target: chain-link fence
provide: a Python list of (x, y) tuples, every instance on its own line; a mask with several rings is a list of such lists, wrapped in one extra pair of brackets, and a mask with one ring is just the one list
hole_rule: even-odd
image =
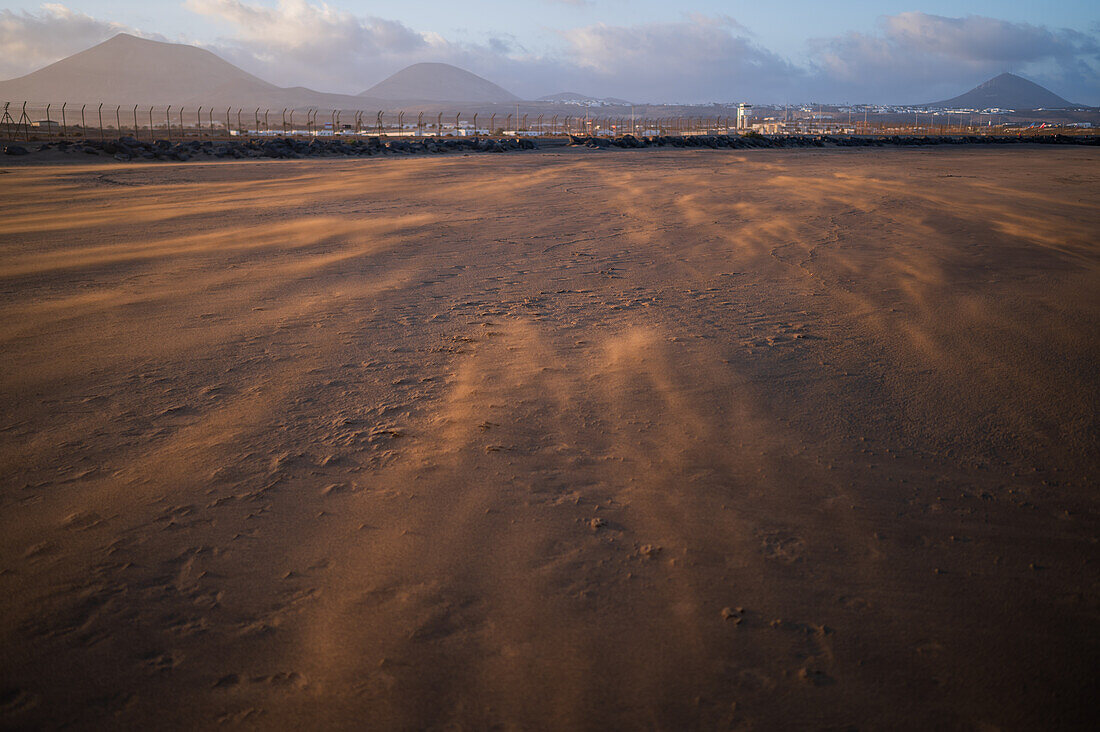
[(6, 140), (103, 139), (130, 136), (140, 140), (225, 139), (239, 137), (288, 136), (296, 137), (337, 136), (434, 137), (487, 135), (536, 137), (578, 135), (620, 136), (625, 135), (727, 134), (732, 130), (730, 118), (667, 117), (659, 119), (560, 114), (425, 112), (299, 108), (274, 109), (231, 107), (156, 105), (108, 105), (101, 103), (52, 103), (4, 102), (0, 134)]
[(615, 117), (586, 114), (466, 113), (454, 111), (411, 112), (407, 111), (288, 108), (278, 109), (173, 105), (110, 105), (102, 103), (54, 103), (4, 102), (0, 125), (0, 138), (8, 141), (101, 140), (129, 136), (142, 140), (228, 139), (273, 136), (308, 137), (358, 136), (413, 137), (486, 136), (560, 137), (575, 135), (619, 137), (624, 135), (647, 136), (720, 135), (751, 131), (767, 134), (918, 135), (994, 135), (1097, 134), (1097, 130), (1053, 125), (1034, 126), (975, 124), (961, 116), (926, 122), (916, 119), (913, 124), (883, 121), (827, 122), (810, 118), (780, 122), (764, 119), (749, 119), (738, 130), (736, 117), (664, 116)]

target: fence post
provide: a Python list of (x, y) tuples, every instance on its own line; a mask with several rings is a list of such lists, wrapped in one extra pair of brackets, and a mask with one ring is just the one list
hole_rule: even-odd
[(215, 130), (213, 120), (213, 107), (211, 106), (208, 110), (208, 128), (210, 132), (210, 137), (215, 139)]
[(172, 105), (168, 105), (166, 112), (166, 117), (167, 139), (170, 145), (172, 141), (171, 130), (171, 121), (170, 114)]
[(265, 110), (264, 123), (264, 132), (270, 132), (269, 119), (269, 115), (270, 109)]
[(181, 141), (186, 140), (186, 130), (184, 122), (184, 113), (185, 107), (180, 107), (179, 113), (180, 133)]
[(477, 123), (478, 113), (474, 113), (472, 121), (474, 134), (475, 137), (478, 136), (478, 130)]
[(230, 115), (231, 111), (231, 107), (227, 107), (226, 114), (226, 133), (227, 137), (231, 137), (231, 120)]
[(490, 120), (489, 131), (488, 133), (490, 136), (495, 134), (495, 123), (496, 113), (492, 113)]
[(67, 102), (63, 102), (62, 111), (61, 134), (62, 139), (67, 138), (67, 123), (66, 112)]
[(19, 128), (19, 127), (23, 128), (23, 139), (30, 143), (31, 139), (31, 118), (26, 116), (26, 103), (24, 100), (23, 105), (23, 110), (19, 115), (19, 124), (14, 126)]
[(139, 130), (139, 125), (137, 117), (137, 113), (138, 105), (134, 104), (133, 113), (135, 132), (134, 139), (140, 139)]
[(155, 142), (156, 137), (155, 133), (155, 129), (153, 119), (153, 108), (151, 105), (148, 111), (149, 126), (150, 132), (150, 141)]
[(29, 119), (26, 113), (27, 102), (25, 100), (22, 105), (21, 117), (17, 126), (21, 126), (23, 129), (23, 134), (26, 141), (29, 142), (30, 138)]
[(460, 112), (456, 114), (455, 123), (455, 134), (457, 137), (460, 124), (460, 122), (461, 112)]
[(46, 107), (47, 129), (47, 135), (48, 139), (52, 139), (52, 121), (50, 117), (50, 109), (51, 105), (49, 102)]
[(81, 108), (81, 135), (82, 139), (87, 140), (87, 132), (85, 120), (85, 110), (86, 104), (83, 104)]
[(196, 115), (197, 123), (198, 136), (201, 141), (203, 135), (203, 130), (201, 120), (201, 112), (204, 107), (200, 106), (197, 111), (197, 117)]
[(436, 132), (438, 136), (442, 136), (441, 128), (442, 120), (442, 112), (440, 112), (437, 117), (437, 123)]
[(243, 136), (242, 112), (242, 108), (238, 108), (237, 120), (238, 124), (238, 135)]

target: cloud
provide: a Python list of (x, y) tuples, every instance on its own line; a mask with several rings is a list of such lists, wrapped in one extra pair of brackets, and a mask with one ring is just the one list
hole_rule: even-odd
[(884, 18), (882, 22), (887, 37), (906, 52), (929, 53), (967, 63), (1024, 63), (1050, 58), (1073, 58), (1082, 53), (1098, 51), (1096, 39), (1070, 29), (1053, 30), (1024, 23), (1015, 23), (982, 16), (951, 18), (916, 12), (908, 12)]
[[(231, 59), (284, 84), (306, 84), (328, 90), (334, 82), (354, 85), (360, 79), (363, 69), (393, 57), (409, 59), (434, 55), (438, 47), (447, 47), (447, 42), (435, 34), (418, 32), (399, 22), (371, 16), (364, 17), (334, 8), (324, 3), (317, 4), (301, 0), (281, 0), (273, 7), (234, 0), (186, 0), (184, 6), (191, 11), (216, 20), (227, 26), (231, 35), (220, 42), (216, 49)], [(362, 91), (352, 86), (346, 90)]]
[(900, 102), (930, 101), (962, 92), (961, 86), (972, 85), (1004, 71), (1023, 72), (1057, 92), (1071, 96), (1072, 88), (1058, 89), (1058, 85), (1074, 87), (1087, 94), (1090, 76), (1095, 97), (1100, 44), (1096, 36), (1069, 29), (1054, 29), (978, 16), (953, 18), (913, 12), (880, 18), (877, 34), (854, 33), (809, 41), (818, 94), (827, 96)]
[(779, 98), (801, 75), (801, 71), (787, 61), (750, 40), (746, 29), (730, 17), (696, 16), (680, 22), (643, 24), (631, 26), (594, 25), (572, 29), (561, 34), (568, 45), (562, 60), (589, 78), (593, 85), (636, 99), (665, 99), (685, 101), (729, 100), (764, 95)]
[[(689, 15), (677, 21), (619, 25), (589, 24), (547, 33), (548, 46), (534, 53), (513, 36), (486, 34), (480, 42), (456, 41), (385, 18), (359, 15), (317, 0), (279, 0), (273, 5), (254, 0), (184, 0), (184, 7), (212, 21), (222, 34), (214, 43), (200, 44), (251, 72), (281, 86), (304, 85), (320, 90), (356, 93), (409, 64), (424, 61), (449, 62), (484, 76), (526, 99), (561, 91), (645, 101), (707, 102), (748, 100), (760, 103), (789, 101), (924, 102), (954, 96), (1002, 71), (1019, 72), (1071, 100), (1094, 104), (1100, 101), (1100, 24), (1082, 30), (1056, 29), (978, 16), (955, 18), (913, 12), (881, 17), (874, 33), (851, 33), (807, 41), (808, 60), (797, 65), (764, 47), (752, 31), (728, 16)], [(0, 10), (0, 78), (20, 75), (124, 32), (155, 38), (159, 36), (71, 10), (60, 4), (47, 4), (36, 12)]]
[(43, 4), (39, 12), (0, 10), (0, 47), (5, 51), (0, 56), (0, 80), (22, 75), (103, 41), (120, 32), (141, 35), (138, 31), (120, 23), (105, 21), (69, 9), (62, 4)]
[(558, 48), (538, 54), (530, 53), (512, 37), (490, 37), (482, 43), (454, 42), (434, 34), (416, 31), (400, 23), (375, 17), (359, 16), (308, 0), (280, 0), (274, 8), (243, 0), (186, 0), (185, 8), (220, 22), (228, 33), (211, 49), (258, 75), (282, 85), (299, 84), (330, 91), (358, 92), (406, 65), (421, 61), (438, 61), (462, 66), (528, 98), (567, 89), (599, 96), (625, 96), (640, 100), (665, 99), (704, 101), (719, 98), (732, 99), (772, 91), (798, 75), (797, 68), (748, 39), (749, 31), (728, 16), (692, 16), (683, 21), (626, 26), (594, 25), (574, 28), (557, 34)]

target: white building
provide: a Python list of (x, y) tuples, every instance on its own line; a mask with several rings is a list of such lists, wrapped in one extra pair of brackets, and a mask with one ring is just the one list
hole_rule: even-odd
[(743, 130), (748, 128), (748, 121), (751, 115), (752, 104), (740, 103), (737, 110), (737, 130)]

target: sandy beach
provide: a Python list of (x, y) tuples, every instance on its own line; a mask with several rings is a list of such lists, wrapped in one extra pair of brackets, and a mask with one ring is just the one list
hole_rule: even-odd
[(1100, 659), (1100, 421), (1100, 149), (1024, 147), (943, 149), (546, 151), (470, 157), (165, 164), (0, 164), (0, 727), (20, 728), (609, 730), (931, 729), (1012, 730), (1086, 728)]

